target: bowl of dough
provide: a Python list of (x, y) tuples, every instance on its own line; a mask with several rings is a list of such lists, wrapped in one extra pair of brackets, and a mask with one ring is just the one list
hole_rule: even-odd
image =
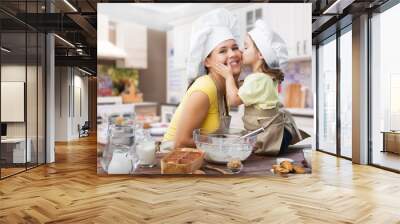
[(193, 132), (193, 137), (197, 148), (203, 150), (205, 153), (205, 160), (216, 163), (226, 163), (233, 159), (237, 159), (243, 161), (247, 159), (251, 154), (254, 145), (256, 141), (256, 136), (241, 138), (239, 138), (248, 132), (240, 129), (229, 128), (229, 129), (214, 131), (216, 132), (208, 132), (203, 129), (195, 129)]

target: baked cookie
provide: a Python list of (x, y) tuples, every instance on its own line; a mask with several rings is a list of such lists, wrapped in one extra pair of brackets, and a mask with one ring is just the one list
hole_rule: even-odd
[(294, 165), (293, 168), (294, 172), (298, 174), (304, 174), (305, 172), (305, 170), (302, 166), (298, 165)]
[(293, 170), (293, 164), (291, 162), (287, 161), (284, 161), (280, 163), (280, 166), (285, 169), (286, 169), (290, 172), (294, 171)]

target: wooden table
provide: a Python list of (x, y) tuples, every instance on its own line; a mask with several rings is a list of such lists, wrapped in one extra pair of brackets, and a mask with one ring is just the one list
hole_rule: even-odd
[(383, 133), (383, 148), (382, 152), (390, 152), (398, 154), (400, 154), (400, 131), (384, 131), (380, 133)]
[[(276, 158), (288, 158), (293, 159), (295, 163), (299, 164), (303, 164), (303, 161), (305, 161), (304, 155), (302, 149), (291, 149), (290, 153), (282, 154), (276, 157), (260, 156), (253, 154), (246, 160), (243, 163), (243, 168), (240, 173), (236, 174), (228, 174), (231, 175), (236, 175), (241, 176), (246, 175), (260, 176), (273, 174), (271, 171), (272, 165), (276, 164)], [(161, 174), (160, 164), (160, 160), (166, 153), (157, 153), (157, 166), (150, 168), (138, 167), (133, 175), (161, 175), (165, 176), (165, 174)], [(229, 172), (225, 164), (220, 164), (210, 163), (204, 160), (203, 167), (200, 169), (208, 175), (217, 176), (225, 176), (220, 172), (205, 168), (207, 165), (213, 167), (222, 169)], [(107, 174), (98, 164), (98, 175), (105, 175)], [(311, 173), (311, 169), (306, 168), (306, 173)], [(167, 174), (169, 176), (176, 176), (176, 174)], [(191, 173), (187, 175), (192, 175)], [(187, 176), (186, 174), (182, 176)]]

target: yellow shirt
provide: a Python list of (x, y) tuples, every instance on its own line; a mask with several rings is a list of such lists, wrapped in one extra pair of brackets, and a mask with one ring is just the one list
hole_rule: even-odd
[(278, 82), (273, 80), (270, 76), (264, 73), (252, 73), (245, 78), (243, 84), (239, 89), (238, 94), (245, 106), (255, 105), (256, 109), (271, 109), (276, 107), (279, 101), (278, 90)]
[(201, 128), (207, 131), (212, 132), (218, 129), (220, 120), (219, 119), (217, 89), (215, 84), (209, 75), (205, 75), (196, 79), (195, 81), (185, 94), (180, 104), (174, 114), (168, 128), (163, 140), (166, 141), (170, 141), (175, 139), (176, 129), (183, 110), (188, 102), (186, 101), (192, 93), (199, 91), (204, 93), (208, 96), (209, 102), (209, 106), (208, 113), (206, 119), (202, 122)]

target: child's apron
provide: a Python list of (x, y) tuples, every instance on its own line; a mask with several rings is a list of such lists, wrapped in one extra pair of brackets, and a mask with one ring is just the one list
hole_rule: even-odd
[(246, 130), (251, 131), (258, 129), (268, 124), (272, 119), (272, 123), (265, 129), (265, 131), (257, 135), (257, 142), (256, 144), (257, 148), (254, 152), (258, 154), (274, 156), (278, 155), (280, 150), (284, 133), (284, 129), (290, 132), (292, 136), (292, 140), (289, 144), (294, 144), (310, 136), (306, 133), (298, 129), (291, 114), (287, 111), (278, 106), (272, 109), (265, 109), (263, 110), (255, 108), (255, 106), (245, 106), (245, 112), (243, 118), (244, 126)]

